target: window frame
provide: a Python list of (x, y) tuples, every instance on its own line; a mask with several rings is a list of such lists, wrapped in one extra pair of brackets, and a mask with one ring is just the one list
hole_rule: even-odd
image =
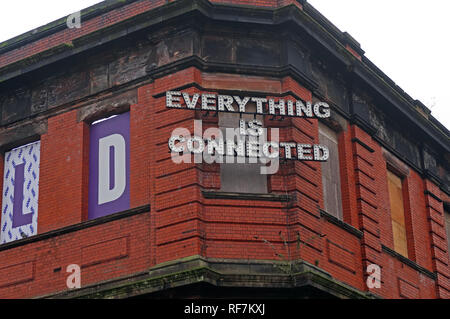
[[(409, 197), (407, 189), (408, 187), (407, 182), (408, 178), (408, 174), (403, 170), (396, 165), (394, 165), (390, 162), (387, 162), (386, 169), (386, 181), (388, 189), (387, 188), (389, 199), (390, 226), (392, 230), (392, 236), (393, 250), (406, 258), (413, 260), (414, 253), (411, 249), (411, 242), (412, 238), (410, 220), (409, 201)], [(396, 177), (400, 180), (401, 190), (401, 202), (403, 210), (404, 236), (406, 255), (401, 251), (396, 248), (396, 239), (394, 231), (394, 222), (396, 222), (393, 217), (392, 211), (391, 192), (389, 188), (389, 173)]]
[[(269, 175), (264, 175), (260, 174), (260, 169), (264, 164), (260, 163), (258, 158), (256, 158), (257, 163), (249, 163), (249, 158), (245, 156), (245, 163), (226, 163), (227, 156), (223, 156), (224, 160), (223, 163), (219, 163), (220, 185), (220, 192), (251, 194), (269, 194)], [(247, 185), (237, 184), (241, 187), (235, 187), (236, 175), (233, 175), (230, 186), (227, 181), (226, 187), (224, 187), (224, 175), (228, 176), (224, 170), (225, 164), (229, 170), (234, 165), (240, 165), (239, 170), (245, 170), (248, 166), (247, 172), (251, 175), (255, 172), (250, 172), (251, 168), (257, 170), (262, 177), (257, 178), (254, 183), (259, 186), (263, 185), (260, 190), (258, 187), (257, 191), (252, 191), (252, 187), (250, 181)], [(236, 117), (236, 123), (229, 128), (235, 129), (239, 129), (239, 119), (243, 118), (247, 121), (256, 118), (262, 122), (264, 128), (264, 117), (261, 115), (246, 114), (238, 113), (223, 113), (219, 112), (218, 119), (218, 127), (222, 132), (225, 140), (226, 136), (224, 130), (230, 127), (221, 125), (221, 115), (229, 118), (222, 119), (226, 124), (231, 122), (231, 117)], [(246, 107), (254, 106), (256, 113), (256, 105), (249, 103)], [(248, 175), (243, 175), (246, 181), (249, 181)], [(238, 159), (235, 156), (235, 161)], [(234, 187), (227, 187), (232, 186)]]
[[(319, 143), (323, 144), (321, 137), (322, 134), (329, 140), (336, 143), (336, 147), (337, 153), (330, 151), (330, 157), (327, 162), (321, 163), (321, 175), (322, 189), (324, 210), (329, 214), (335, 217), (341, 221), (344, 221), (344, 212), (343, 193), (342, 189), (343, 185), (343, 180), (341, 175), (340, 148), (340, 144), (339, 142), (341, 131), (333, 128), (328, 125), (324, 122), (318, 121), (318, 133)], [(323, 167), (330, 164), (332, 160), (336, 160), (337, 162), (338, 171), (336, 176), (338, 177), (338, 185), (337, 200), (340, 205), (337, 212), (327, 209), (326, 199), (325, 185), (324, 180)], [(328, 136), (330, 132), (335, 136)], [(334, 159), (330, 158), (335, 155)]]

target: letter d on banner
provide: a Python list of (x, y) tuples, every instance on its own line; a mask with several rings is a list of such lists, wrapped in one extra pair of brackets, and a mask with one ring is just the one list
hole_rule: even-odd
[(123, 194), (126, 186), (126, 145), (124, 137), (118, 133), (101, 138), (99, 141), (99, 162), (98, 203), (99, 205), (116, 200)]
[(129, 209), (129, 112), (92, 124), (90, 131), (89, 194), (89, 219), (93, 219)]

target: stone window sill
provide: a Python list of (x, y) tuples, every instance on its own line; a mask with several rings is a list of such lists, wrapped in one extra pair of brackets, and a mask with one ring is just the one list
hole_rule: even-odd
[(17, 247), (44, 240), (62, 235), (91, 227), (124, 218), (143, 213), (150, 212), (150, 205), (145, 205), (143, 206), (134, 208), (102, 217), (90, 220), (84, 221), (80, 223), (72, 225), (67, 226), (62, 228), (50, 231), (45, 233), (39, 234), (0, 245), (0, 251), (11, 249)]
[(202, 193), (204, 198), (209, 199), (220, 199), (243, 200), (249, 200), (264, 201), (285, 202), (289, 202), (293, 196), (286, 194), (276, 194), (268, 193), (270, 194), (252, 193), (243, 193), (225, 192), (217, 191), (203, 190)]

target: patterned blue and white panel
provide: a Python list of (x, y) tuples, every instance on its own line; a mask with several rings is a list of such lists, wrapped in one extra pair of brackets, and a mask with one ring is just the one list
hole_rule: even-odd
[(0, 243), (6, 243), (27, 237), (37, 234), (38, 206), (39, 174), (40, 156), (40, 141), (32, 143), (16, 148), (6, 153), (5, 158), (2, 201)]

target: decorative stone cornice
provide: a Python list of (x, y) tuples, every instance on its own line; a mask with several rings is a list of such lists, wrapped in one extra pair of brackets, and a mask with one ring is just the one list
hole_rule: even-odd
[[(136, 296), (146, 296), (150, 298), (155, 295), (169, 290), (178, 297), (185, 298), (190, 297), (183, 292), (181, 296), (176, 295), (177, 290), (203, 283), (209, 291), (218, 288), (224, 288), (240, 290), (244, 288), (252, 288), (256, 295), (261, 288), (260, 297), (264, 297), (264, 288), (276, 289), (279, 297), (294, 295), (298, 298), (306, 297), (313, 291), (318, 298), (367, 299), (380, 298), (374, 294), (357, 290), (335, 279), (328, 273), (321, 269), (302, 260), (288, 262), (273, 260), (214, 259), (197, 256), (189, 257), (156, 265), (145, 272), (84, 287), (79, 289), (66, 291), (51, 295), (41, 296), (40, 298), (62, 299), (73, 298), (128, 298)], [(205, 288), (205, 298), (210, 296)]]

